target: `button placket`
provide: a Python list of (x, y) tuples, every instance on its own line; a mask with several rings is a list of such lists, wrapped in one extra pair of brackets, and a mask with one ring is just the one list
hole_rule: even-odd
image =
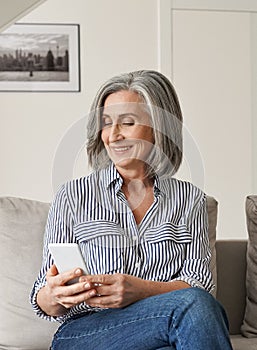
[(132, 239), (135, 251), (135, 265), (134, 265), (137, 271), (136, 270), (136, 275), (139, 276), (140, 274), (140, 268), (142, 264), (140, 257), (139, 240), (138, 231), (136, 236), (135, 233), (132, 237)]

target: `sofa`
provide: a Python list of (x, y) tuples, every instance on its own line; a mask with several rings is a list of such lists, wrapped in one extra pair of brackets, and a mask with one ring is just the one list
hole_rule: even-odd
[[(29, 303), (29, 293), (40, 268), (42, 256), (43, 234), (49, 208), (49, 203), (44, 203), (34, 200), (10, 197), (0, 197), (0, 236), (1, 240), (0, 251), (1, 260), (0, 269), (1, 286), (0, 291), (0, 349), (27, 350), (48, 350), (53, 335), (59, 324), (46, 321), (35, 316)], [(216, 241), (216, 231), (218, 202), (212, 197), (207, 197), (207, 205), (209, 224), (209, 234), (212, 252), (211, 268), (217, 286), (215, 297), (222, 303), (226, 310), (229, 318), (231, 338), (234, 350), (257, 350), (257, 196), (248, 196), (246, 200), (246, 214), (249, 239), (237, 241)]]

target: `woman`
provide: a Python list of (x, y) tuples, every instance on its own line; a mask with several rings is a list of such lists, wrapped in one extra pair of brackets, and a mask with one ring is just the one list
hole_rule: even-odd
[[(138, 71), (112, 78), (101, 87), (93, 103), (88, 124), (88, 140), (87, 149), (89, 161), (95, 171), (88, 176), (64, 184), (58, 192), (49, 213), (45, 236), (43, 265), (31, 294), (32, 306), (40, 317), (63, 322), (53, 340), (52, 349), (190, 349), (205, 350), (232, 349), (229, 339), (226, 316), (222, 308), (210, 294), (213, 288), (211, 272), (209, 268), (210, 252), (207, 231), (206, 198), (203, 192), (191, 184), (177, 180), (172, 177), (179, 167), (182, 159), (182, 115), (176, 92), (166, 77), (156, 71)], [(79, 242), (90, 275), (83, 276), (82, 271), (74, 266), (73, 270), (59, 274), (48, 249), (48, 242)], [(79, 283), (67, 285), (67, 281), (79, 277)]]

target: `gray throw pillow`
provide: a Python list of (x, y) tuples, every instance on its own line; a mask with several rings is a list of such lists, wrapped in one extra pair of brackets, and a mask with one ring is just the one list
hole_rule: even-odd
[(257, 195), (253, 196), (248, 196), (246, 199), (246, 213), (247, 225), (249, 240), (248, 238), (247, 257), (247, 263), (246, 286), (246, 306), (244, 318), (243, 323), (241, 329), (243, 335), (250, 338), (253, 337), (257, 337)]
[(29, 302), (29, 296), (31, 288), (41, 266), (42, 256), (43, 235), (49, 208), (49, 204), (25, 199), (5, 197), (0, 199), (0, 255), (1, 259), (0, 270), (0, 308), (1, 312), (0, 331), (0, 349), (32, 350), (44, 350), (48, 349), (54, 332), (58, 325), (57, 323), (51, 323), (35, 316)]

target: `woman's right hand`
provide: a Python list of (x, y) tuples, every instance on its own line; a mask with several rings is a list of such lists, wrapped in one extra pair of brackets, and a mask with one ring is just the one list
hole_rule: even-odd
[(48, 271), (46, 275), (47, 285), (41, 288), (37, 295), (37, 302), (40, 308), (47, 314), (51, 316), (60, 316), (66, 314), (69, 308), (70, 308), (85, 301), (90, 298), (94, 297), (97, 293), (92, 284), (83, 282), (79, 282), (68, 285), (66, 284), (75, 278), (79, 278), (83, 275), (83, 271), (78, 268), (59, 274), (57, 269), (55, 265), (52, 265)]

